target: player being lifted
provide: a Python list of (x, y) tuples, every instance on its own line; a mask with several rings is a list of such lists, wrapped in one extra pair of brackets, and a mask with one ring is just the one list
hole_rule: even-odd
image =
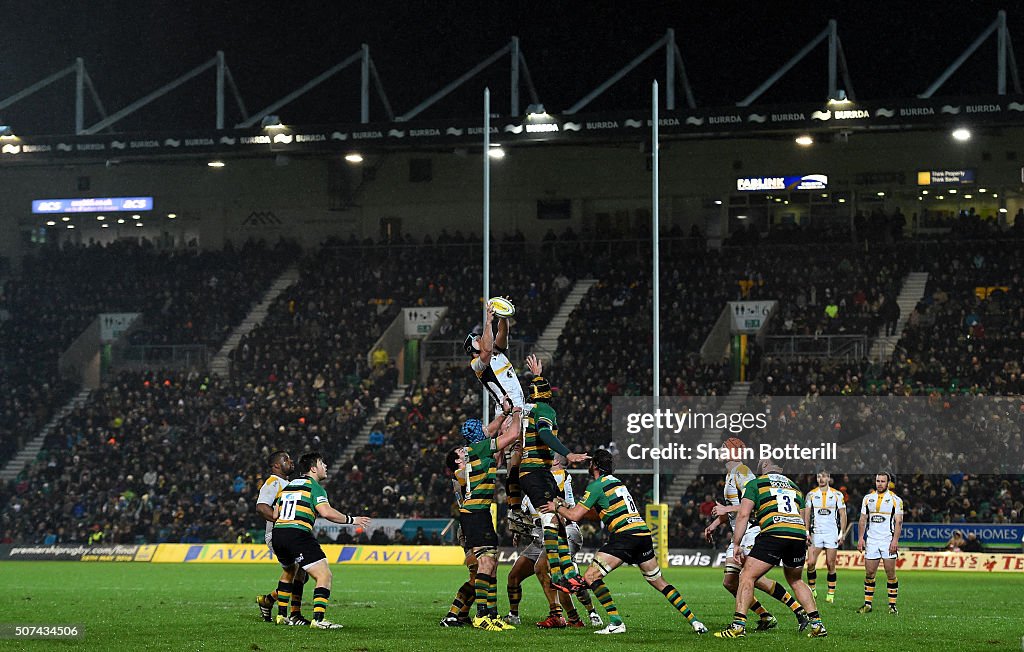
[[(282, 489), (288, 484), (288, 478), (294, 469), (294, 464), (288, 453), (278, 449), (268, 456), (269, 475), (260, 489), (256, 507), (257, 512), (266, 522), (265, 542), (273, 555), (272, 536), (275, 519), (273, 506)], [(302, 569), (298, 569), (292, 581), (291, 612), (286, 624), (308, 626), (311, 622), (302, 616), (301, 609), (303, 587), (309, 576)], [(256, 601), (263, 619), (268, 622), (273, 622), (272, 610), (278, 599), (277, 590), (269, 594), (257, 596)], [(281, 581), (286, 577), (286, 571), (282, 571)]]
[(847, 513), (843, 495), (840, 491), (830, 488), (830, 473), (821, 471), (816, 474), (818, 486), (807, 493), (803, 516), (808, 535), (807, 583), (813, 596), (817, 599), (816, 578), (816, 567), (821, 551), (825, 550), (828, 588), (825, 601), (833, 604), (837, 582), (836, 561), (838, 548), (847, 527)]
[[(804, 497), (798, 486), (782, 473), (778, 465), (770, 460), (761, 460), (760, 475), (746, 483), (736, 520), (736, 529), (733, 534), (733, 563), (741, 568), (733, 624), (715, 635), (722, 638), (744, 638), (747, 612), (752, 603), (755, 583), (780, 562), (787, 581), (802, 604), (807, 605), (810, 630), (808, 637), (823, 637), (827, 635), (809, 588), (802, 580), (802, 570), (806, 557), (806, 530), (801, 512), (804, 506)], [(761, 528), (748, 555), (743, 551), (742, 542), (747, 530), (748, 522)]]
[[(733, 533), (737, 530), (737, 516), (746, 484), (757, 476), (737, 458), (737, 452), (746, 449), (743, 441), (734, 437), (726, 440), (723, 445), (723, 457), (727, 471), (724, 488), (725, 505), (717, 504), (712, 511), (713, 520), (704, 531), (706, 541), (713, 543), (714, 532), (727, 521)], [(736, 597), (742, 566), (734, 562), (737, 545), (744, 555), (749, 555), (760, 529), (758, 523), (745, 523), (746, 530), (738, 545), (731, 542), (726, 552), (723, 580), (723, 586)], [(766, 577), (758, 577), (756, 587), (784, 604), (794, 612), (800, 630), (805, 629), (809, 621), (801, 604), (779, 583)], [(760, 616), (756, 631), (764, 631), (777, 627), (778, 621), (758, 600), (753, 599), (749, 608)]]
[(896, 562), (898, 555), (898, 543), (902, 528), (904, 508), (902, 499), (890, 490), (891, 477), (889, 473), (883, 472), (875, 475), (875, 491), (865, 496), (862, 503), (859, 525), (858, 550), (863, 553), (865, 562), (864, 605), (858, 609), (858, 613), (868, 613), (872, 611), (875, 583), (875, 576), (880, 560), (887, 577), (887, 585), (889, 614), (897, 615), (898, 580), (896, 574)]
[[(478, 335), (474, 332), (469, 333), (464, 343), (465, 352), (471, 356), (470, 367), (490, 397), (496, 415), (500, 414), (507, 399), (513, 407), (519, 408), (525, 412), (525, 403), (523, 391), (517, 372), (507, 355), (509, 332), (508, 318), (498, 317), (496, 325), (494, 320), (496, 316), (492, 304), (487, 304), (482, 333)], [(519, 481), (520, 451), (515, 449), (511, 452), (506, 479), (507, 513), (510, 529), (519, 534), (528, 536), (532, 527), (521, 510), (522, 494)]]
[(474, 588), (477, 616), (472, 621), (473, 627), (489, 631), (499, 631), (516, 628), (500, 620), (497, 611), (497, 582), (496, 575), (498, 538), (492, 522), (491, 509), (494, 499), (498, 455), (521, 436), (521, 408), (515, 407), (506, 399), (503, 405), (504, 411), (485, 427), (478, 419), (469, 419), (462, 425), (462, 434), (469, 445), (450, 452), (447, 461), (449, 468), (464, 478), (462, 503), (460, 509), (460, 525), (467, 543), (477, 560), (478, 567), (474, 582)]
[(300, 566), (315, 580), (313, 616), (310, 626), (317, 629), (341, 629), (341, 625), (324, 619), (331, 591), (332, 575), (325, 555), (313, 534), (314, 521), (318, 516), (339, 524), (367, 527), (371, 521), (368, 516), (355, 517), (339, 512), (330, 505), (327, 495), (321, 484), (327, 473), (327, 466), (318, 452), (312, 452), (301, 456), (298, 466), (305, 474), (288, 483), (282, 490), (275, 503), (276, 522), (274, 526), (273, 541), (274, 552), (285, 571), (278, 588), (278, 624), (288, 624), (285, 615), (289, 602), (295, 573)]
[[(554, 453), (564, 456), (570, 464), (588, 461), (590, 456), (580, 453), (571, 453), (558, 438), (558, 426), (555, 410), (551, 407), (552, 389), (548, 382), (542, 375), (542, 364), (535, 354), (527, 357), (527, 366), (534, 375), (529, 384), (528, 397), (532, 404), (523, 441), (523, 449), (519, 472), (519, 484), (534, 506), (543, 505), (563, 496), (551, 471)], [(554, 587), (565, 592), (573, 592), (585, 588), (570, 555), (565, 527), (555, 513), (542, 513), (541, 519), (544, 532), (544, 546)], [(556, 603), (551, 609), (562, 611)]]
[(640, 514), (630, 493), (620, 480), (615, 477), (613, 455), (603, 448), (594, 453), (589, 469), (592, 480), (578, 503), (570, 508), (560, 498), (541, 507), (542, 512), (556, 514), (575, 522), (583, 518), (591, 508), (596, 508), (609, 534), (607, 542), (599, 549), (584, 576), (586, 583), (604, 608), (609, 618), (609, 624), (595, 634), (622, 634), (626, 629), (608, 588), (602, 579), (623, 563), (636, 564), (647, 582), (662, 593), (668, 600), (688, 621), (696, 633), (704, 633), (708, 630), (694, 615), (676, 588), (664, 580), (653, 549), (651, 532)]

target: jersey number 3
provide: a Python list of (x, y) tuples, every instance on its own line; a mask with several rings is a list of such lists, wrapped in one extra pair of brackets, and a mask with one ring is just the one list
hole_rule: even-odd
[(788, 490), (772, 489), (771, 493), (775, 496), (779, 511), (785, 514), (797, 514), (798, 512), (794, 491)]

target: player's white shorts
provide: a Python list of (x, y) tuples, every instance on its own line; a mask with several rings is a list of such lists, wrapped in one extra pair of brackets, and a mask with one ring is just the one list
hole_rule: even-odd
[(530, 560), (535, 563), (539, 560), (541, 556), (547, 554), (542, 540), (534, 537), (530, 542), (523, 550), (520, 555)]
[(272, 544), (272, 530), (265, 531), (265, 542), (270, 551), (271, 557), (274, 558), (274, 552)]
[(566, 537), (571, 557), (575, 557), (576, 553), (583, 547), (583, 536), (578, 524), (571, 522), (566, 525)]
[(875, 539), (867, 539), (865, 542), (865, 548), (864, 553), (865, 559), (897, 559), (898, 553), (889, 554), (889, 549), (892, 539), (879, 540)]
[(839, 537), (837, 533), (827, 533), (825, 534), (811, 534), (811, 545), (816, 548), (823, 549), (838, 549)]
[[(513, 407), (526, 408), (525, 396), (521, 387), (517, 383), (512, 387), (504, 387), (512, 404)], [(492, 406), (494, 411), (494, 418), (503, 415), (503, 407), (500, 403)], [(524, 409), (523, 419), (527, 416)]]
[[(760, 531), (759, 527), (755, 527), (751, 528), (748, 528), (741, 541), (741, 548), (744, 554), (748, 556), (752, 549), (756, 538)], [(731, 542), (726, 552), (726, 560), (731, 559), (734, 553), (734, 546)]]

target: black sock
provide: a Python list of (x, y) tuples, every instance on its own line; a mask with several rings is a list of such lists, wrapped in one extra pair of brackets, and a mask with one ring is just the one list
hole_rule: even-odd
[(330, 589), (325, 587), (319, 587), (319, 586), (314, 589), (313, 608), (313, 617), (315, 621), (322, 621), (324, 618), (330, 594)]
[(287, 616), (288, 608), (291, 598), (293, 583), (280, 581), (279, 582), (277, 591), (278, 595), (277, 603), (278, 607), (278, 614), (281, 616)]

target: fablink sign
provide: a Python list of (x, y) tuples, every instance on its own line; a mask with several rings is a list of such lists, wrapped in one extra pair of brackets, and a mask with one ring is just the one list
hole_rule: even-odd
[(824, 174), (807, 174), (809, 175), (756, 177), (750, 178), (737, 178), (736, 191), (747, 192), (787, 191), (798, 190), (823, 190), (828, 188), (828, 176)]

